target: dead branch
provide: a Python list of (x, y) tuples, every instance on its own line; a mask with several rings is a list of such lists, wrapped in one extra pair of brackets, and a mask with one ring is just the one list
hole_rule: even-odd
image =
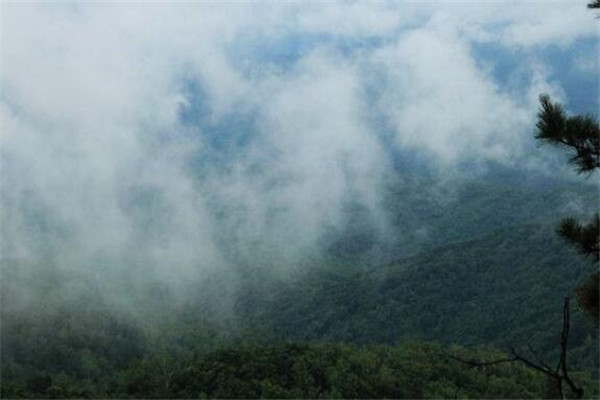
[(520, 362), (529, 367), (551, 377), (556, 380), (558, 384), (558, 388), (561, 398), (565, 398), (563, 387), (563, 381), (567, 384), (577, 399), (583, 398), (584, 390), (577, 386), (569, 376), (567, 364), (568, 338), (570, 323), (569, 298), (565, 297), (563, 305), (563, 326), (560, 338), (560, 355), (557, 367), (553, 369), (545, 363), (544, 363), (528, 342), (529, 351), (538, 359), (539, 364), (532, 361), (519, 354), (513, 347), (511, 353), (513, 357), (494, 360), (485, 362), (481, 362), (472, 360), (465, 360), (452, 355), (447, 355), (452, 359), (474, 367), (484, 367), (504, 363)]

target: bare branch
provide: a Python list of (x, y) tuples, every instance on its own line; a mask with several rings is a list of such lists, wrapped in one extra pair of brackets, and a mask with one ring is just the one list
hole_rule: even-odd
[(576, 395), (578, 399), (583, 397), (583, 389), (577, 387), (568, 374), (567, 361), (568, 337), (570, 325), (569, 299), (567, 296), (564, 300), (563, 311), (563, 329), (561, 333), (561, 349), (560, 362), (559, 364), (561, 368), (562, 378), (566, 381), (570, 388)]
[(527, 346), (531, 353), (536, 357), (538, 362), (540, 365), (548, 370), (552, 370), (552, 368), (548, 365), (546, 364), (542, 358), (535, 350), (528, 341), (527, 344)]
[(476, 367), (481, 367), (494, 365), (504, 363), (509, 363), (517, 361), (517, 359), (515, 358), (511, 358), (494, 360), (489, 362), (479, 362), (471, 360), (465, 360), (458, 357), (452, 355), (448, 355), (448, 357), (455, 360), (468, 365)]
[(570, 323), (569, 298), (565, 297), (563, 307), (563, 328), (560, 337), (560, 343), (561, 351), (559, 361), (555, 370), (543, 362), (529, 343), (527, 343), (528, 348), (538, 360), (539, 364), (533, 362), (519, 354), (513, 347), (511, 350), (512, 358), (505, 358), (484, 362), (462, 359), (453, 355), (448, 354), (449, 358), (474, 367), (482, 367), (505, 363), (520, 362), (529, 367), (551, 377), (557, 381), (558, 385), (558, 389), (562, 398), (565, 398), (563, 390), (563, 381), (567, 383), (572, 392), (576, 395), (576, 398), (581, 399), (584, 393), (583, 389), (579, 387), (573, 382), (568, 373), (567, 363), (568, 337)]
[(523, 363), (533, 369), (535, 369), (543, 373), (551, 376), (558, 379), (559, 378), (558, 374), (551, 369), (546, 367), (542, 365), (542, 366), (538, 365), (522, 356), (518, 354), (514, 348), (510, 350), (513, 355), (514, 355), (515, 361), (519, 361)]

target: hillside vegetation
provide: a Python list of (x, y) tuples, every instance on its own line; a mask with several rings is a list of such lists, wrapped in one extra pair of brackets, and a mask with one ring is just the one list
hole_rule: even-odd
[[(428, 226), (429, 236), (407, 238), (377, 264), (368, 259), (377, 246), (357, 244), (355, 232), (370, 236), (359, 220), (336, 243), (329, 256), (309, 260), (294, 273), (275, 276), (260, 265), (240, 270), (233, 303), (217, 307), (229, 276), (218, 277), (177, 301), (168, 287), (152, 286), (133, 308), (115, 311), (116, 298), (126, 293), (103, 293), (99, 282), (86, 275), (61, 276), (50, 263), (40, 274), (26, 275), (16, 262), (3, 262), (1, 331), (2, 397), (258, 398), (537, 398), (551, 396), (545, 376), (518, 364), (502, 364), (478, 369), (455, 360), (448, 355), (479, 361), (503, 358), (511, 347), (552, 364), (556, 364), (563, 296), (571, 295), (577, 283), (596, 266), (580, 257), (554, 234), (556, 220), (573, 210), (564, 207), (566, 198), (578, 202), (582, 214), (595, 205), (596, 192), (588, 186), (552, 182), (537, 186), (515, 182), (511, 185), (494, 182), (468, 185), (444, 206), (433, 198), (421, 199), (396, 192), (389, 198), (397, 229)], [(597, 396), (598, 362), (598, 325), (573, 309), (568, 357), (573, 375), (586, 390), (586, 396)]]

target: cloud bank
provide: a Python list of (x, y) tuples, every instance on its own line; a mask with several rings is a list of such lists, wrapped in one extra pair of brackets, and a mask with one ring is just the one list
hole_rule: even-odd
[[(569, 101), (555, 72), (563, 67), (544, 59), (546, 49), (565, 51), (584, 40), (598, 41), (595, 21), (582, 3), (546, 3), (542, 8), (537, 3), (404, 3), (400, 2), (256, 3), (29, 3), (2, 4), (2, 32), (1, 253), (3, 260), (28, 260), (35, 266), (51, 264), (60, 269), (126, 280), (140, 275), (175, 284), (205, 279), (211, 273), (273, 261), (288, 265), (322, 251), (323, 237), (346, 228), (349, 208), (360, 207), (382, 238), (388, 230), (381, 194), (389, 177), (401, 175), (394, 162), (399, 158), (422, 157), (440, 171), (451, 171), (461, 164), (493, 162), (510, 165), (525, 160), (539, 93), (548, 92), (561, 101)], [(479, 50), (491, 45), (526, 61), (503, 81), (494, 74), (502, 60), (482, 57)], [(597, 60), (577, 58), (569, 67), (593, 76)], [(510, 82), (518, 74), (520, 85)]]

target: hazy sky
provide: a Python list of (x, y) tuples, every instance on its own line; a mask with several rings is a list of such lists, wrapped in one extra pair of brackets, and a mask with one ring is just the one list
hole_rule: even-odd
[(343, 225), (342, 209), (349, 199), (364, 206), (385, 230), (380, 191), (387, 178), (402, 173), (394, 166), (398, 158), (420, 157), (437, 171), (451, 172), (463, 164), (495, 163), (535, 167), (530, 148), (538, 95), (545, 91), (574, 111), (595, 111), (598, 104), (598, 22), (582, 2), (281, 2), (90, 2), (2, 2), (1, 189), (2, 257), (38, 260), (52, 259), (67, 269), (139, 262), (161, 279), (177, 281), (228, 265), (233, 248), (240, 257), (266, 251), (293, 258), (315, 248), (324, 232)]

